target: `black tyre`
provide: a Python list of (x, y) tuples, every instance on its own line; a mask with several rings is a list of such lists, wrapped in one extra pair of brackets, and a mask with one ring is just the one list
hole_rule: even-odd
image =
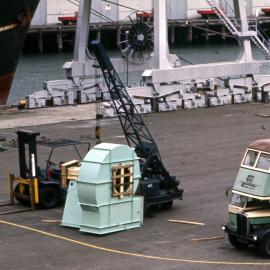
[(45, 187), (41, 187), (39, 193), (39, 207), (44, 209), (48, 209), (56, 207), (59, 203), (60, 199), (60, 194), (57, 188), (52, 186), (43, 186)]
[(167, 210), (171, 209), (173, 205), (173, 201), (169, 201), (169, 202), (164, 203), (160, 205), (162, 210)]
[(270, 235), (267, 235), (265, 239), (261, 242), (260, 246), (260, 250), (261, 254), (265, 257), (268, 257), (269, 259), (270, 255)]
[(244, 243), (239, 241), (236, 236), (229, 234), (228, 237), (228, 239), (232, 246), (233, 246), (238, 249), (242, 249), (247, 248), (249, 244), (248, 243)]
[[(26, 206), (30, 205), (30, 200), (23, 199), (23, 198), (19, 196), (20, 191), (19, 190), (20, 186), (19, 188), (20, 185), (18, 183), (15, 187), (14, 192), (14, 196), (17, 201), (21, 204), (25, 206)], [(24, 185), (24, 190), (23, 195), (29, 196), (29, 187), (26, 185)]]

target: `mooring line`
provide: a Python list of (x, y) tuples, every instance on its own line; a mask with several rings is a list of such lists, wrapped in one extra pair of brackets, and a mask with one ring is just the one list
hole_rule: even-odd
[(240, 262), (218, 261), (197, 260), (174, 258), (155, 256), (148, 255), (136, 253), (122, 251), (114, 249), (107, 248), (79, 241), (74, 239), (51, 233), (50, 233), (30, 227), (10, 222), (2, 220), (0, 220), (0, 224), (8, 225), (19, 228), (36, 233), (54, 238), (66, 241), (75, 244), (87, 247), (93, 249), (116, 254), (147, 259), (161, 261), (167, 261), (181, 263), (199, 264), (216, 265), (227, 265), (250, 266), (270, 266), (270, 261), (269, 263), (261, 262)]

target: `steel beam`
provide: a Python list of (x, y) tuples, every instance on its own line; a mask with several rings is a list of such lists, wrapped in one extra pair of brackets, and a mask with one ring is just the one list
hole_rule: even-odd
[(262, 66), (265, 64), (269, 65), (269, 61), (253, 61), (248, 63), (234, 62), (225, 62), (219, 63), (203, 64), (188, 66), (184, 66), (177, 68), (165, 70), (159, 70), (161, 69), (153, 70), (148, 70), (144, 72), (143, 76), (145, 76), (146, 81), (153, 84), (158, 84), (166, 82), (182, 81), (189, 80), (206, 79), (216, 77), (232, 77), (245, 75), (252, 74), (260, 74)]
[(74, 61), (84, 63), (86, 60), (86, 49), (88, 44), (89, 34), (90, 11), (91, 10), (92, 0), (80, 0), (79, 6), (78, 23), (77, 21), (76, 35), (74, 53)]
[(243, 35), (243, 36), (240, 40), (242, 47), (243, 47), (237, 60), (241, 62), (243, 62), (252, 61), (253, 59), (251, 44), (250, 35), (249, 37), (245, 35), (249, 32), (249, 28), (247, 16), (246, 7), (246, 1), (244, 0), (233, 0), (235, 15), (236, 20), (241, 22), (241, 31)]
[(167, 11), (166, 7), (167, 1), (165, 0), (155, 0), (153, 4), (154, 4), (154, 65), (155, 69), (171, 69), (172, 67), (168, 59), (169, 49), (168, 44), (167, 15)]

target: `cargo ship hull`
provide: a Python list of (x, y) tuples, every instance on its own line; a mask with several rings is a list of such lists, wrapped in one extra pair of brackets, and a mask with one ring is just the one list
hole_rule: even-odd
[(11, 0), (9, 1), (2, 1), (0, 11), (0, 106), (6, 104), (8, 98), (12, 83), (18, 60), (20, 53), (22, 49), (27, 32), (35, 11), (40, 0)]

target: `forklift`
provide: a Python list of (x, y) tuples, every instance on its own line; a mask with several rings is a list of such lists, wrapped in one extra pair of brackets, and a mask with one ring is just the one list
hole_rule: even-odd
[[(9, 174), (9, 181), (10, 197), (11, 203), (14, 203), (14, 198), (23, 205), (29, 205), (30, 203), (32, 209), (39, 208), (48, 209), (56, 207), (65, 200), (66, 195), (67, 181), (68, 181), (66, 171), (70, 168), (76, 168), (74, 175), (73, 180), (77, 179), (79, 171), (79, 163), (82, 158), (77, 145), (87, 144), (87, 152), (90, 148), (90, 144), (86, 142), (67, 140), (68, 139), (55, 141), (47, 140), (42, 140), (38, 141), (37, 138), (41, 133), (24, 130), (19, 130), (17, 133), (18, 139), (19, 161), (20, 176), (16, 178), (14, 174)], [(70, 146), (74, 148), (79, 158), (79, 159), (66, 162), (62, 162), (57, 166), (52, 160), (52, 158), (55, 148)], [(44, 170), (38, 166), (37, 149), (37, 145), (46, 146), (50, 148), (50, 153)]]

